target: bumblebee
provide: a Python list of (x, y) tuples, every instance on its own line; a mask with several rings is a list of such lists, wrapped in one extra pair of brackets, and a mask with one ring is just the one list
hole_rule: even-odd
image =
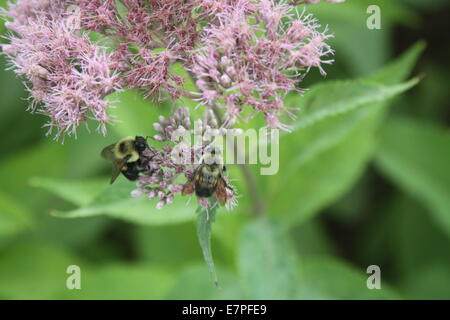
[(183, 186), (182, 194), (187, 195), (191, 194), (195, 191), (196, 197), (208, 198), (214, 195), (219, 203), (223, 205), (227, 202), (227, 189), (231, 191), (233, 190), (227, 183), (222, 174), (226, 171), (226, 167), (223, 164), (223, 160), (214, 149), (206, 152), (203, 156), (191, 179)]
[(141, 136), (132, 137), (126, 137), (113, 144), (106, 147), (102, 150), (101, 155), (104, 159), (112, 161), (113, 165), (113, 169), (110, 183), (112, 184), (121, 173), (129, 180), (135, 181), (138, 178), (140, 173), (145, 171), (149, 161), (142, 156), (142, 152), (149, 147), (145, 138)]

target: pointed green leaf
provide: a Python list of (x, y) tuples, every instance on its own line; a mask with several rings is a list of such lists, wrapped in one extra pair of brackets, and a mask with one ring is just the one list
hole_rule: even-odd
[(0, 192), (0, 237), (9, 236), (25, 230), (32, 226), (32, 222), (31, 215), (29, 211), (24, 207), (16, 200), (10, 196), (5, 193)]
[(16, 244), (5, 249), (0, 256), (0, 296), (9, 299), (61, 299), (61, 292), (67, 291), (66, 282), (68, 275), (66, 272), (68, 266), (75, 265), (83, 266), (82, 260), (68, 253), (69, 250), (61, 250), (48, 244), (41, 244), (29, 241), (29, 244)]
[(376, 156), (376, 162), (381, 171), (402, 189), (422, 202), (428, 207), (436, 222), (440, 226), (450, 235), (450, 173), (448, 169), (450, 161), (450, 132), (446, 129), (431, 125), (401, 118), (396, 118), (387, 122), (381, 131), (380, 144)]
[(272, 223), (266, 220), (259, 220), (251, 223), (244, 227), (240, 236), (240, 244), (238, 256), (238, 269), (246, 299), (293, 299), (297, 288), (297, 266), (296, 255), (291, 245), (286, 238), (282, 228), (278, 225)]
[[(105, 215), (139, 224), (158, 225), (180, 223), (194, 219), (192, 206), (187, 205), (188, 198), (182, 198), (169, 205), (167, 205), (160, 210), (156, 209), (156, 201), (147, 199), (145, 196), (135, 198), (131, 197), (131, 191), (136, 188), (136, 184), (121, 177), (112, 185), (108, 185), (108, 178), (104, 179), (102, 185), (98, 180), (86, 181), (67, 181), (48, 179), (42, 180), (37, 184), (63, 198), (79, 205), (79, 207), (70, 211), (62, 212), (55, 209), (53, 215), (64, 218), (78, 218)], [(90, 196), (79, 189), (84, 185), (89, 186)], [(71, 191), (80, 192), (75, 195), (70, 195)]]
[(54, 194), (67, 201), (79, 206), (83, 206), (88, 204), (93, 201), (100, 192), (108, 186), (105, 183), (105, 179), (74, 181), (50, 178), (38, 177), (30, 179), (30, 184), (35, 187), (42, 188)]
[(165, 298), (173, 300), (211, 300), (232, 299), (234, 300), (242, 298), (238, 280), (236, 275), (225, 269), (218, 267), (218, 271), (220, 275), (220, 288), (213, 286), (209, 277), (207, 276), (208, 272), (208, 267), (205, 265), (194, 264), (186, 267), (181, 271), (175, 285), (174, 285)]
[(62, 299), (105, 300), (136, 300), (163, 299), (174, 282), (174, 277), (170, 270), (165, 269), (151, 265), (141, 264), (112, 263), (99, 267), (87, 265), (80, 266), (82, 279), (81, 284), (81, 290), (63, 290)]
[[(398, 75), (406, 75), (413, 64), (412, 62), (422, 50), (422, 46), (415, 46), (387, 68), (392, 74), (384, 70), (379, 72), (378, 76), (368, 81), (362, 80), (328, 83), (313, 88), (300, 100), (304, 106), (294, 132), (283, 136), (280, 142), (280, 154), (279, 173), (271, 177), (266, 186), (270, 211), (273, 215), (284, 217), (284, 223), (291, 224), (304, 221), (343, 195), (357, 180), (373, 156), (374, 150), (375, 136), (378, 127), (385, 114), (388, 100), (410, 88), (417, 83), (417, 79), (398, 84)], [(395, 84), (385, 85), (376, 81)], [(291, 106), (293, 101), (288, 100)]]
[(398, 58), (388, 64), (383, 68), (365, 78), (368, 81), (380, 83), (386, 85), (394, 85), (407, 78), (414, 67), (418, 59), (422, 53), (425, 49), (426, 45), (422, 40), (416, 43), (403, 54)]
[(321, 257), (316, 258), (311, 258), (304, 260), (300, 268), (300, 279), (297, 294), (297, 299), (393, 299), (398, 299), (401, 297), (394, 292), (384, 280), (383, 275), (383, 269), (381, 269), (381, 289), (369, 289), (367, 286), (367, 280), (372, 273), (367, 274), (365, 269), (359, 270), (345, 263), (333, 258)]
[(302, 106), (298, 114), (299, 119), (294, 126), (294, 130), (302, 129), (328, 117), (335, 116), (351, 111), (359, 107), (372, 103), (385, 101), (394, 96), (403, 93), (418, 83), (418, 79), (415, 78), (404, 83), (388, 86), (375, 83), (370, 83), (366, 81), (348, 81), (328, 82), (314, 87), (306, 94), (298, 100), (298, 105)]
[(218, 280), (214, 265), (211, 248), (211, 240), (212, 224), (214, 223), (218, 203), (214, 203), (214, 205), (210, 206), (214, 208), (210, 209), (204, 209), (200, 207), (197, 210), (197, 233), (200, 245), (203, 255), (205, 261), (212, 276), (214, 282), (217, 287), (219, 285)]

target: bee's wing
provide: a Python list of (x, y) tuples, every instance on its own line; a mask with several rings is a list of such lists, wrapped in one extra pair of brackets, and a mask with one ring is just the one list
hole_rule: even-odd
[(182, 195), (191, 195), (195, 190), (195, 181), (196, 179), (194, 174), (194, 177), (186, 182), (183, 186), (182, 193)]
[(195, 190), (195, 185), (198, 179), (199, 178), (197, 173), (201, 167), (201, 166), (197, 168), (193, 174), (192, 178), (191, 178), (183, 185), (182, 194), (183, 195), (191, 195)]
[(116, 158), (114, 153), (113, 150), (115, 146), (115, 144), (112, 144), (106, 147), (102, 150), (101, 155), (104, 159), (109, 160), (115, 160)]
[(112, 174), (111, 178), (110, 183), (111, 184), (115, 181), (120, 174), (124, 165), (126, 164), (126, 158), (119, 160), (113, 160), (113, 165)]
[(195, 182), (193, 181), (188, 181), (183, 185), (182, 194), (183, 195), (191, 195), (195, 190)]
[(113, 165), (112, 173), (110, 183), (112, 184), (117, 178), (120, 174), (122, 170), (122, 169), (126, 164), (130, 156), (120, 159), (117, 158), (114, 153), (114, 149), (116, 144), (111, 144), (103, 149), (101, 153), (101, 155), (104, 159), (112, 161)]
[(215, 195), (217, 200), (222, 206), (225, 205), (225, 204), (227, 200), (227, 190), (228, 186), (225, 180), (221, 177), (218, 178), (215, 190)]

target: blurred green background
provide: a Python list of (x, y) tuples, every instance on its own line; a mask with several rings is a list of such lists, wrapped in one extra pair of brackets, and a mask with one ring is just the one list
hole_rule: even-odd
[[(314, 115), (314, 108), (335, 108), (334, 101), (341, 102), (345, 110), (297, 130), (281, 139), (281, 167), (277, 176), (257, 176), (257, 183), (269, 214), (267, 219), (252, 218), (248, 191), (239, 170), (232, 168), (230, 176), (235, 180), (242, 197), (235, 211), (219, 210), (213, 227), (212, 246), (221, 288), (214, 288), (195, 235), (195, 206), (185, 206), (185, 198), (158, 212), (154, 202), (129, 200), (128, 195), (133, 185), (122, 179), (112, 191), (108, 187), (110, 165), (100, 158), (99, 150), (125, 134), (151, 134), (151, 125), (157, 114), (169, 114), (169, 105), (151, 106), (131, 92), (120, 93), (117, 114), (125, 121), (110, 129), (107, 137), (80, 128), (78, 139), (67, 138), (64, 145), (45, 136), (45, 116), (28, 114), (25, 87), (6, 66), (5, 57), (0, 60), (0, 299), (212, 299), (216, 298), (321, 299), (411, 299), (450, 298), (450, 195), (449, 74), (450, 42), (444, 36), (450, 25), (450, 4), (445, 0), (422, 0), (384, 1), (348, 0), (343, 5), (322, 4), (308, 8), (335, 34), (332, 44), (336, 51), (335, 64), (327, 67), (328, 76), (323, 80), (317, 72), (312, 72), (302, 85), (308, 87), (318, 83), (305, 97), (288, 96), (290, 105), (312, 103), (304, 118)], [(379, 4), (382, 16), (382, 30), (368, 30), (366, 26), (368, 4)], [(387, 101), (390, 90), (404, 91), (394, 86), (409, 77), (421, 75), (421, 82), (405, 93)], [(381, 267), (381, 290), (368, 290), (366, 269), (370, 264)], [(67, 290), (68, 265), (78, 265), (81, 269), (81, 290)], [(410, 49), (409, 53), (389, 68), (383, 67)], [(80, 218), (67, 219), (53, 216), (58, 212)], [(349, 82), (334, 82), (342, 79), (354, 79)]]

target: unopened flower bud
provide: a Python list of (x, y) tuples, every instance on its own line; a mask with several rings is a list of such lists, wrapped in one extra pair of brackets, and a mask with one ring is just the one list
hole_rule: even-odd
[(142, 195), (143, 194), (141, 190), (137, 189), (136, 189), (132, 191), (131, 194), (132, 197), (137, 197)]
[(220, 62), (220, 64), (222, 68), (226, 68), (230, 66), (231, 64), (232, 66), (232, 61), (226, 56), (222, 56)]
[(163, 132), (163, 128), (160, 123), (157, 122), (153, 124), (153, 127), (155, 131), (159, 132)]
[(237, 73), (236, 74), (236, 69), (232, 66), (225, 68), (225, 71), (228, 76), (229, 75), (230, 78), (232, 78), (236, 77)]
[(231, 81), (230, 77), (226, 74), (223, 74), (220, 78), (220, 82), (223, 87), (225, 88), (229, 88), (231, 85)]
[(162, 200), (158, 201), (158, 202), (156, 206), (156, 209), (160, 210), (161, 209), (165, 206), (166, 202), (165, 200)]

